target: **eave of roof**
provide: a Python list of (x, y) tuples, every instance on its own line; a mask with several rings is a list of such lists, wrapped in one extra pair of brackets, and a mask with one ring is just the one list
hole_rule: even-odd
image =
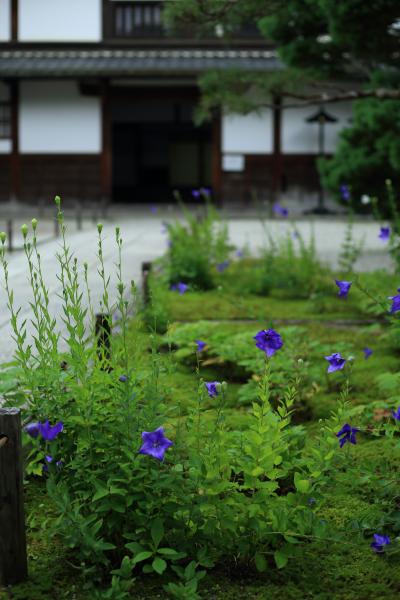
[(105, 77), (109, 76), (128, 77), (147, 74), (195, 74), (210, 70), (218, 70), (241, 69), (251, 71), (274, 71), (282, 68), (282, 64), (278, 58), (276, 51), (264, 48), (224, 49), (187, 48), (183, 49), (109, 49), (62, 50), (8, 49), (0, 49), (0, 78), (58, 77)]

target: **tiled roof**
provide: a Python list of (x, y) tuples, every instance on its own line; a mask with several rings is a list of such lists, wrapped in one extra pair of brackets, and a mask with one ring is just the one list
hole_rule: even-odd
[(94, 76), (133, 76), (137, 74), (159, 74), (166, 73), (193, 74), (208, 70), (237, 68), (255, 71), (268, 71), (280, 69), (281, 64), (275, 51), (263, 49), (159, 49), (155, 50), (139, 49), (50, 50), (0, 50), (0, 77), (25, 77), (44, 76), (53, 77), (89, 75)]

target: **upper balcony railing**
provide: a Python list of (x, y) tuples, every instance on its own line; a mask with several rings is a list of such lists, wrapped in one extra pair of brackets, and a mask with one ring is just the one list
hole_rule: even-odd
[[(105, 37), (109, 39), (121, 39), (130, 40), (146, 38), (160, 38), (168, 36), (168, 32), (163, 22), (162, 13), (164, 1), (158, 0), (113, 0), (106, 3), (107, 12), (104, 16), (105, 22)], [(250, 24), (243, 27), (235, 33), (232, 37), (237, 39), (261, 37), (255, 25)], [(180, 33), (173, 36), (184, 39), (193, 38), (193, 31), (189, 28), (178, 32)], [(216, 32), (214, 39), (219, 37)]]

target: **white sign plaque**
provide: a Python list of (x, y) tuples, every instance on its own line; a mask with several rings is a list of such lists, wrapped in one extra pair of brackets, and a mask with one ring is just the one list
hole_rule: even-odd
[(223, 154), (222, 167), (224, 171), (239, 172), (244, 171), (245, 162), (245, 158), (243, 154)]

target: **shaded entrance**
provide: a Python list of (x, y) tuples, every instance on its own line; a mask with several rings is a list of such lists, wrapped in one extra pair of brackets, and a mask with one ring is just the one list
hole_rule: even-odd
[(112, 105), (113, 189), (112, 193), (113, 201), (131, 203), (156, 203), (173, 202), (173, 190), (179, 190), (185, 200), (191, 200), (191, 189), (203, 186), (211, 187), (211, 143), (212, 129), (210, 125), (195, 127), (193, 123), (193, 111), (196, 99), (180, 98), (159, 98), (156, 88), (149, 98), (117, 98), (113, 100)]

